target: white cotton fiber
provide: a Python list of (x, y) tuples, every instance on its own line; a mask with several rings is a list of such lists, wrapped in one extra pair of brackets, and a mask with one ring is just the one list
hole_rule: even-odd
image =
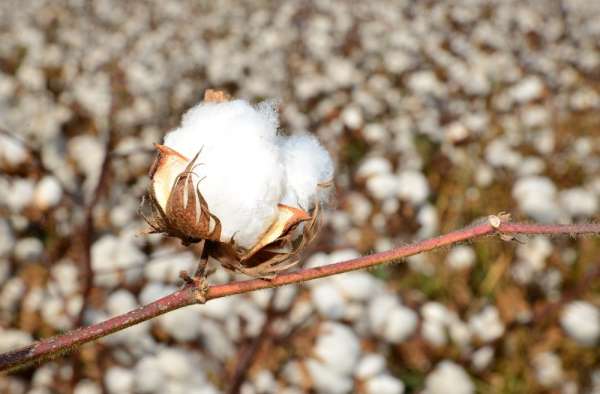
[(306, 210), (312, 209), (317, 201), (321, 203), (326, 202), (332, 187), (317, 186), (332, 181), (333, 175), (333, 164), (330, 156), (314, 136), (307, 134), (302, 134), (286, 138), (281, 137), (282, 156), (284, 160), (287, 181), (286, 190), (282, 203), (287, 205), (299, 207)]
[(163, 143), (191, 160), (200, 151), (194, 171), (200, 181), (199, 189), (206, 201), (210, 212), (218, 217), (222, 225), (221, 241), (228, 242), (233, 236), (237, 245), (250, 249), (274, 221), (277, 214), (277, 205), (281, 203), (307, 209), (311, 208), (316, 198), (325, 199), (327, 194), (317, 187), (318, 183), (331, 180), (333, 173), (331, 158), (314, 137), (307, 135), (287, 137), (277, 135), (278, 121), (277, 112), (272, 102), (264, 102), (255, 107), (242, 100), (218, 103), (201, 103), (184, 114), (181, 126), (166, 135)]

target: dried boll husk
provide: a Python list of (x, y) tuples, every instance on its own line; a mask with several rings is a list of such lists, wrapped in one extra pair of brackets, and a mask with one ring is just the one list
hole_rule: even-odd
[[(177, 152), (165, 146), (157, 145), (158, 154), (151, 168), (150, 175), (151, 181), (148, 193), (148, 199), (142, 202), (149, 201), (150, 214), (142, 214), (151, 228), (151, 233), (164, 233), (181, 239), (185, 245), (203, 240), (219, 240), (221, 231), (221, 224), (218, 218), (210, 213), (207, 204), (198, 189), (200, 181), (194, 182), (194, 175), (193, 170), (200, 152), (188, 163), (188, 160)], [(183, 166), (183, 170), (179, 171)]]
[[(194, 168), (200, 164), (201, 150), (191, 160), (169, 147), (156, 144), (158, 153), (149, 173), (151, 180), (147, 197), (143, 202), (143, 216), (151, 228), (150, 233), (160, 233), (179, 238), (186, 245), (203, 241), (205, 256), (213, 257), (228, 269), (255, 277), (271, 278), (278, 273), (297, 264), (299, 252), (314, 238), (318, 228), (320, 212), (318, 202), (310, 213), (301, 209), (281, 204), (277, 205), (277, 215), (266, 231), (261, 235), (253, 246), (244, 248), (236, 244), (235, 235), (228, 240), (221, 240), (221, 220), (210, 212), (210, 208), (201, 192), (202, 181), (194, 172)], [(219, 102), (228, 100), (229, 96), (223, 92), (210, 90), (205, 93), (205, 101)]]

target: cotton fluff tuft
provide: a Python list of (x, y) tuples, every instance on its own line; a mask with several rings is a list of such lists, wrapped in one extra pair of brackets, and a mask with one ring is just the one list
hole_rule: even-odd
[(331, 188), (317, 186), (332, 180), (333, 174), (333, 164), (330, 156), (314, 136), (307, 134), (281, 138), (281, 148), (286, 174), (286, 190), (282, 201), (284, 205), (296, 206), (308, 211), (313, 208), (317, 200), (322, 202), (327, 201)]
[(328, 197), (316, 184), (330, 180), (333, 174), (332, 160), (315, 138), (308, 135), (288, 137), (277, 135), (278, 116), (273, 102), (265, 102), (254, 107), (242, 99), (218, 103), (201, 103), (185, 113), (180, 127), (165, 135), (164, 144), (191, 160), (200, 151), (194, 170), (200, 191), (206, 200), (210, 212), (219, 218), (222, 224), (221, 241), (228, 242), (233, 236), (237, 245), (247, 248), (253, 247), (277, 216), (277, 205), (281, 203), (309, 210), (317, 198), (323, 201)]

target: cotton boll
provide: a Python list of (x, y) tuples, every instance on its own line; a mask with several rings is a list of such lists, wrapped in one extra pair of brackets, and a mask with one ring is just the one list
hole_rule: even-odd
[(281, 202), (286, 205), (297, 207), (306, 210), (311, 210), (317, 201), (322, 204), (327, 202), (332, 188), (318, 185), (332, 181), (334, 169), (332, 160), (328, 152), (323, 148), (315, 137), (309, 134), (302, 134), (280, 139), (281, 153), (284, 162), (286, 174), (286, 184), (284, 196)]
[(40, 209), (45, 210), (58, 204), (62, 197), (62, 188), (56, 177), (52, 176), (46, 176), (38, 182), (35, 188), (33, 197), (34, 205)]
[(51, 277), (55, 280), (62, 295), (75, 295), (79, 290), (80, 286), (78, 278), (79, 278), (79, 272), (76, 266), (72, 262), (65, 260), (53, 265), (51, 272)]
[(490, 364), (493, 359), (494, 355), (494, 348), (490, 346), (486, 346), (479, 349), (473, 353), (472, 358), (472, 364), (475, 370), (481, 371), (487, 368)]
[(381, 174), (377, 174), (368, 178), (367, 180), (366, 187), (370, 194), (374, 197), (379, 200), (383, 200), (394, 197), (397, 195), (398, 188), (399, 186), (397, 177), (392, 174), (388, 173)]
[(345, 325), (331, 322), (326, 322), (321, 327), (321, 334), (318, 338), (314, 350), (315, 356), (325, 365), (332, 370), (340, 374), (349, 375), (351, 374), (357, 362), (360, 355), (360, 345), (359, 340), (352, 330)]
[(29, 179), (19, 179), (14, 180), (7, 190), (4, 191), (4, 195), (1, 197), (11, 211), (16, 213), (20, 211), (31, 203), (33, 198), (34, 187), (33, 182)]
[(134, 376), (133, 372), (125, 368), (119, 367), (110, 367), (106, 372), (104, 379), (106, 390), (111, 394), (123, 394), (132, 393), (133, 391)]
[(384, 356), (380, 354), (375, 353), (371, 353), (362, 357), (355, 369), (354, 374), (356, 378), (361, 379), (365, 379), (376, 375), (384, 371), (386, 363)]
[(382, 294), (371, 299), (369, 304), (368, 311), (369, 322), (372, 330), (375, 333), (381, 335), (385, 328), (389, 314), (398, 304), (397, 298), (389, 294)]
[(14, 255), (17, 260), (21, 262), (34, 262), (39, 260), (43, 254), (44, 250), (44, 245), (39, 239), (31, 237), (20, 239), (15, 246), (14, 251)]
[(102, 390), (100, 386), (96, 383), (92, 381), (87, 379), (82, 379), (84, 380), (79, 381), (75, 387), (73, 391), (73, 394), (102, 394)]
[(436, 347), (441, 347), (446, 345), (447, 339), (445, 329), (443, 325), (438, 322), (429, 320), (425, 320), (421, 326), (421, 330), (423, 338), (430, 344)]
[(181, 342), (190, 341), (196, 338), (200, 332), (202, 323), (193, 310), (187, 309), (181, 309), (175, 310), (163, 315), (159, 316), (157, 320), (162, 328), (172, 337), (176, 340)]
[(126, 282), (132, 282), (138, 279), (141, 273), (140, 270), (132, 268), (145, 260), (145, 256), (138, 248), (136, 244), (132, 240), (125, 237), (117, 237), (113, 235), (105, 235), (96, 241), (92, 246), (91, 254), (92, 256), (92, 267), (94, 271), (102, 271), (106, 271), (101, 273), (97, 272), (94, 278), (95, 284), (106, 287), (112, 287), (118, 285), (120, 276), (118, 270), (125, 269), (124, 274)]
[(277, 382), (275, 378), (271, 372), (267, 370), (262, 370), (255, 376), (254, 381), (256, 389), (260, 393), (273, 393), (277, 392)]
[(360, 165), (356, 173), (357, 178), (367, 178), (376, 175), (383, 174), (387, 174), (391, 173), (392, 169), (392, 165), (388, 159), (381, 157), (377, 156), (365, 159)]
[(368, 300), (373, 294), (377, 286), (376, 280), (370, 275), (364, 272), (352, 272), (331, 277), (331, 280), (341, 293), (347, 298), (351, 300), (362, 301)]
[(475, 253), (472, 247), (464, 245), (460, 245), (454, 247), (450, 252), (447, 257), (447, 264), (453, 269), (459, 270), (464, 269), (470, 268), (474, 264), (476, 257)]
[(417, 314), (409, 308), (399, 305), (392, 309), (387, 319), (387, 323), (383, 333), (383, 337), (392, 343), (400, 343), (412, 335), (416, 328), (418, 321)]
[(434, 322), (440, 324), (444, 325), (450, 321), (450, 317), (449, 312), (445, 305), (438, 302), (428, 302), (421, 307), (421, 313), (425, 320)]
[(0, 352), (4, 353), (30, 344), (33, 340), (30, 334), (23, 331), (18, 330), (14, 329), (0, 329)]
[(188, 378), (193, 374), (201, 374), (203, 371), (194, 371), (192, 368), (192, 361), (190, 356), (182, 350), (174, 348), (164, 348), (156, 355), (156, 360), (160, 368), (160, 371), (164, 373), (166, 377), (176, 380), (180, 380), (182, 381)]
[(338, 319), (344, 316), (346, 308), (346, 303), (339, 290), (333, 285), (328, 282), (320, 283), (311, 290), (311, 297), (315, 307), (321, 315), (329, 319)]
[(110, 295), (106, 303), (106, 308), (109, 314), (113, 316), (119, 315), (135, 309), (138, 305), (137, 301), (132, 293), (126, 290), (122, 289), (116, 291)]
[(471, 394), (475, 392), (475, 387), (469, 376), (461, 366), (451, 361), (445, 360), (438, 364), (434, 370), (425, 378), (425, 388), (424, 393), (429, 394)]
[(561, 213), (558, 205), (556, 202), (556, 187), (552, 181), (546, 177), (534, 176), (522, 177), (514, 184), (512, 192), (513, 197), (517, 200), (520, 209), (528, 215), (537, 220), (546, 223), (556, 221), (559, 217)]
[(163, 253), (157, 253), (149, 262), (144, 265), (144, 276), (151, 281), (163, 281), (173, 283), (179, 280), (179, 272), (184, 271), (189, 272), (195, 266), (196, 262), (193, 253), (188, 252), (172, 254), (172, 249)]
[(598, 213), (599, 205), (598, 199), (593, 192), (580, 188), (573, 188), (567, 190), (561, 191), (559, 197), (562, 206), (572, 217), (588, 217)]
[(563, 309), (560, 320), (562, 326), (570, 337), (571, 337), (581, 344), (587, 346), (592, 346), (597, 343), (600, 336), (600, 310), (590, 303), (582, 301), (575, 301), (570, 303)]
[(406, 170), (398, 174), (398, 190), (397, 192), (400, 199), (408, 201), (414, 204), (420, 204), (425, 201), (429, 194), (429, 186), (425, 177), (420, 171)]
[(369, 379), (365, 384), (367, 394), (400, 394), (404, 393), (404, 385), (402, 381), (388, 374), (382, 374)]
[(561, 358), (556, 354), (549, 352), (544, 352), (536, 355), (533, 360), (533, 364), (535, 369), (537, 379), (540, 384), (546, 387), (554, 387), (563, 381), (564, 376)]
[(167, 134), (163, 143), (190, 159), (200, 152), (194, 172), (200, 182), (199, 189), (206, 200), (210, 211), (220, 219), (222, 226), (221, 241), (229, 241), (233, 235), (237, 244), (246, 248), (252, 247), (274, 219), (277, 213), (277, 204), (281, 201), (284, 191), (285, 170), (279, 148), (276, 141), (276, 124), (273, 120), (275, 115), (265, 116), (266, 109), (256, 110), (246, 102), (239, 100), (220, 103), (202, 103), (193, 108), (184, 115), (181, 127)]
[(28, 154), (27, 150), (21, 142), (4, 134), (0, 134), (0, 163), (4, 162), (10, 166), (13, 167), (20, 165), (28, 159)]
[(320, 393), (335, 394), (342, 394), (351, 392), (353, 386), (353, 382), (351, 378), (332, 369), (313, 359), (308, 359), (306, 363), (306, 367), (315, 387)]
[(162, 388), (165, 381), (165, 377), (161, 367), (161, 362), (156, 356), (145, 356), (137, 363), (134, 370), (135, 376), (135, 383), (136, 391), (143, 393), (163, 392)]
[(470, 317), (468, 324), (473, 333), (479, 337), (482, 341), (487, 342), (500, 338), (504, 333), (504, 325), (500, 318), (497, 308), (488, 304), (480, 313)]

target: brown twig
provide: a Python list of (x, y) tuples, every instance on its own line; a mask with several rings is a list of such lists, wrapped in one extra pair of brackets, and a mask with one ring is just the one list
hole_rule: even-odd
[(271, 294), (266, 311), (266, 316), (260, 332), (243, 350), (241, 357), (239, 357), (232, 376), (228, 381), (232, 382), (227, 392), (231, 394), (239, 393), (241, 387), (244, 382), (249, 371), (262, 345), (270, 337), (269, 333), (272, 324), (277, 314), (274, 307), (277, 289)]
[(5, 372), (17, 370), (26, 366), (52, 358), (71, 351), (83, 344), (179, 308), (198, 303), (201, 298), (208, 300), (268, 288), (307, 281), (343, 273), (395, 262), (409, 256), (488, 235), (513, 235), (524, 234), (529, 235), (556, 234), (567, 235), (600, 234), (600, 223), (564, 225), (549, 225), (497, 222), (498, 217), (492, 216), (489, 221), (433, 238), (383, 252), (317, 268), (303, 269), (293, 272), (279, 275), (271, 280), (256, 279), (211, 286), (205, 294), (192, 284), (187, 284), (181, 289), (152, 303), (127, 313), (97, 324), (71, 331), (59, 336), (43, 340), (23, 348), (0, 355), (0, 371)]
[(78, 316), (76, 325), (79, 326), (83, 323), (84, 316), (93, 285), (94, 279), (94, 272), (92, 268), (91, 251), (95, 231), (94, 224), (94, 210), (100, 201), (106, 189), (110, 172), (111, 156), (111, 149), (114, 137), (114, 133), (110, 129), (105, 148), (105, 155), (100, 170), (100, 172), (96, 186), (92, 194), (89, 202), (85, 208), (85, 219), (81, 233), (82, 241), (82, 272), (81, 276), (83, 280), (82, 292), (83, 302)]

